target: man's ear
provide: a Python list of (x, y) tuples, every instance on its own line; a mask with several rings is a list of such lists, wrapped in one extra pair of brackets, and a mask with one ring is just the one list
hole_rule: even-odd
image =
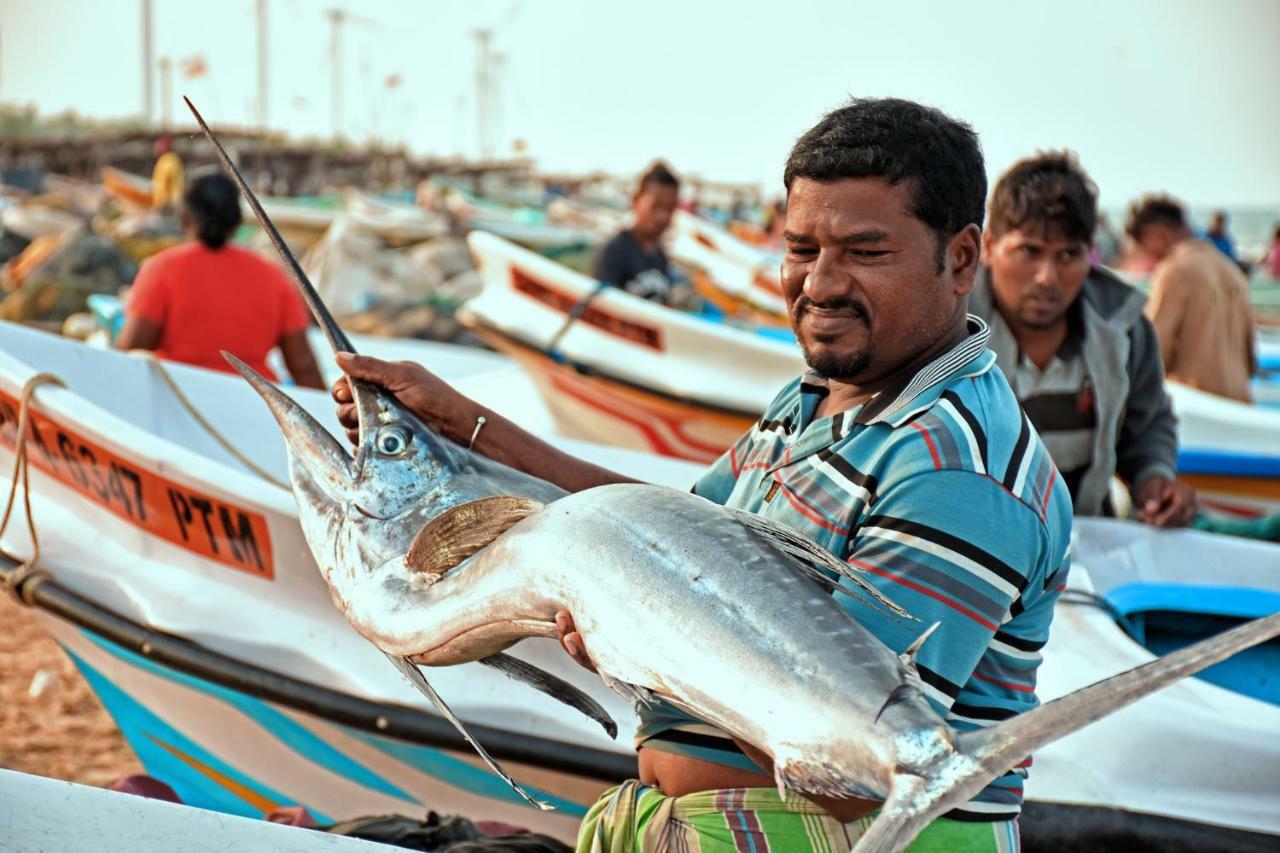
[(983, 233), (976, 224), (970, 223), (952, 238), (948, 245), (946, 262), (955, 286), (955, 294), (960, 295), (968, 294), (972, 289), (975, 276), (982, 257)]

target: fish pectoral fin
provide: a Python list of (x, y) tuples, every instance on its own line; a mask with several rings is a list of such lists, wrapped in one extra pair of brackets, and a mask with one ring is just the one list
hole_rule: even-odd
[(535, 798), (516, 782), (470, 733), (462, 722), (454, 713), (429, 683), (419, 668), (407, 658), (384, 653), (388, 659), (433, 705), (444, 718), (451, 723), (490, 769), (504, 780), (516, 793), (533, 806), (543, 811), (554, 811), (554, 806)]
[(404, 558), (405, 566), (412, 570), (430, 575), (442, 575), (478, 552), (519, 521), (543, 509), (542, 503), (528, 499), (511, 496), (496, 496), (468, 502), (451, 508), (424, 525), (415, 537)]
[(904, 682), (893, 689), (882, 704), (875, 717), (873, 722), (877, 723), (886, 710), (894, 705), (906, 700), (914, 692), (919, 692), (919, 688), (916, 685), (909, 682)]
[(564, 704), (579, 711), (598, 723), (611, 738), (617, 739), (617, 724), (603, 707), (595, 699), (567, 682), (524, 661), (502, 652), (483, 659), (478, 662), (501, 672), (514, 680), (520, 681)]
[(652, 706), (658, 701), (658, 697), (648, 688), (630, 683), (613, 677), (602, 670), (597, 672), (605, 685), (620, 695), (638, 709), (639, 705)]

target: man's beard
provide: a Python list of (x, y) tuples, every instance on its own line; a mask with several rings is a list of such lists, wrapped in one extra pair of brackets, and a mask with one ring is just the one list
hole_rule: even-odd
[[(869, 348), (849, 353), (839, 354), (823, 350), (819, 345), (812, 348), (797, 335), (805, 360), (809, 367), (824, 377), (837, 380), (852, 379), (860, 375), (867, 370), (871, 362), (871, 353)], [(867, 323), (867, 312), (865, 306), (853, 299), (837, 299), (822, 306), (831, 309), (849, 309), (859, 316), (863, 322)], [(796, 312), (798, 319), (810, 305), (815, 304), (806, 296), (801, 295), (797, 301)]]
[(861, 375), (869, 368), (871, 361), (871, 353), (866, 349), (851, 353), (839, 354), (821, 350), (812, 350), (801, 341), (801, 346), (805, 360), (809, 367), (826, 378), (839, 380), (852, 379)]

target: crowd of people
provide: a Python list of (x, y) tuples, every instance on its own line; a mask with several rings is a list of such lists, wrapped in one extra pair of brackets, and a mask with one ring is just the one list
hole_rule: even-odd
[[(1117, 474), (1129, 487), (1137, 518), (1160, 527), (1188, 525), (1197, 512), (1194, 492), (1176, 478), (1177, 425), (1164, 384), (1166, 378), (1230, 399), (1251, 401), (1250, 381), (1258, 366), (1247, 282), (1226, 229), (1226, 214), (1218, 213), (1202, 239), (1192, 232), (1184, 206), (1166, 195), (1150, 195), (1132, 204), (1125, 230), (1133, 249), (1154, 261), (1148, 295), (1123, 280), (1100, 260), (1120, 258), (1121, 247), (1098, 208), (1096, 186), (1071, 152), (1050, 152), (1016, 162), (997, 182), (990, 196), (980, 263), (967, 309), (990, 326), (989, 345), (1029, 420), (1047, 446), (1080, 515), (1114, 514), (1110, 484)], [(619, 232), (599, 250), (592, 271), (597, 279), (643, 297), (664, 301), (674, 276), (660, 242), (678, 202), (679, 182), (666, 164), (658, 163), (640, 179), (632, 200), (634, 225)], [(786, 221), (785, 207), (775, 213), (775, 221)]]

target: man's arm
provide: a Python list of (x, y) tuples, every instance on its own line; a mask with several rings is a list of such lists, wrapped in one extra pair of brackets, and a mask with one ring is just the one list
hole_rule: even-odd
[(155, 350), (159, 345), (162, 331), (160, 326), (147, 318), (136, 314), (127, 315), (120, 333), (115, 342), (115, 348), (126, 351), (141, 350)]
[(1175, 479), (1178, 446), (1176, 417), (1164, 383), (1164, 376), (1154, 326), (1144, 317), (1129, 331), (1130, 350), (1127, 368), (1130, 381), (1129, 395), (1125, 403), (1116, 446), (1116, 473), (1128, 484), (1141, 520), (1159, 527), (1184, 526), (1194, 517), (1196, 506), (1194, 491)]
[(306, 327), (283, 334), (279, 342), (280, 350), (287, 369), (294, 382), (303, 387), (323, 389), (325, 385), (322, 375), (308, 341)]
[(1175, 475), (1178, 445), (1177, 422), (1165, 384), (1164, 368), (1161, 362), (1156, 327), (1145, 317), (1131, 328), (1129, 335), (1130, 350), (1127, 367), (1130, 385), (1117, 440), (1117, 474), (1135, 490), (1147, 477), (1158, 474), (1171, 478)]
[(1256, 333), (1256, 322), (1252, 308), (1246, 301), (1246, 309), (1249, 315), (1247, 344), (1248, 350), (1247, 354), (1249, 375), (1251, 377), (1257, 376), (1261, 371), (1261, 367), (1258, 355)]
[(148, 259), (141, 267), (130, 290), (124, 309), (125, 322), (114, 344), (117, 349), (128, 351), (137, 349), (154, 350), (160, 345), (167, 309), (167, 299), (163, 280), (154, 262)]
[[(463, 447), (472, 446), (477, 453), (573, 492), (606, 484), (640, 482), (568, 454), (529, 433), (502, 416), (468, 398), (421, 366), (410, 362), (388, 362), (366, 356), (339, 353), (337, 363), (349, 377), (381, 386), (437, 433)], [(332, 393), (338, 404), (338, 417), (353, 444), (358, 439), (358, 421), (348, 381), (345, 377), (335, 383)]]

